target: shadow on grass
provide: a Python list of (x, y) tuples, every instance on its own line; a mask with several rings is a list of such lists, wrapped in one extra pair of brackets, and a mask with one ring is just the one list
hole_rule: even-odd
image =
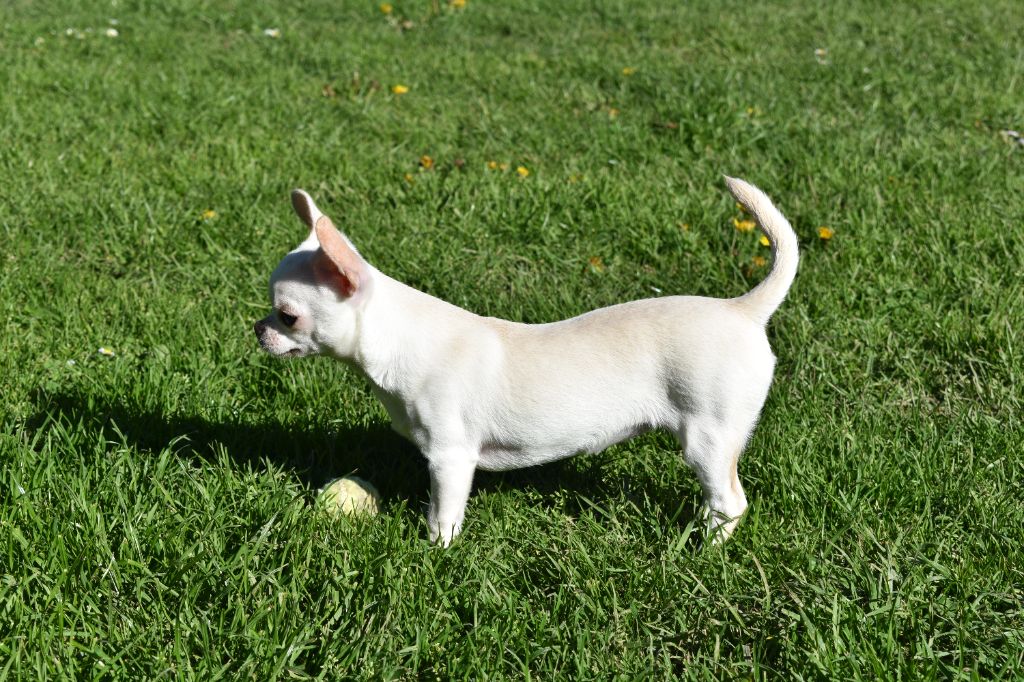
[[(110, 441), (120, 441), (140, 452), (159, 452), (170, 447), (178, 456), (213, 461), (222, 452), (239, 466), (258, 471), (273, 467), (289, 472), (306, 485), (315, 489), (340, 476), (355, 474), (373, 482), (387, 502), (403, 500), (413, 509), (424, 508), (429, 498), (429, 479), (426, 462), (415, 446), (391, 430), (387, 423), (329, 429), (292, 427), (281, 423), (254, 424), (228, 421), (213, 421), (197, 416), (172, 415), (77, 393), (51, 394), (40, 390), (33, 397), (38, 412), (26, 423), (27, 431), (36, 432), (60, 423)], [(573, 458), (519, 470), (497, 473), (477, 471), (473, 491), (534, 490), (542, 495), (541, 505), (579, 513), (625, 496), (636, 500), (638, 492), (647, 497), (663, 516), (681, 527), (690, 521), (697, 507), (680, 499), (680, 491), (663, 490), (650, 481), (634, 481), (638, 490), (632, 491), (630, 482), (601, 475), (602, 454)]]
[(385, 497), (400, 497), (426, 501), (429, 484), (425, 462), (415, 447), (396, 434), (385, 423), (327, 429), (305, 426), (301, 428), (278, 422), (256, 424), (230, 420), (214, 421), (198, 416), (168, 415), (163, 412), (75, 393), (53, 394), (38, 392), (33, 398), (38, 410), (25, 426), (30, 432), (45, 429), (50, 422), (61, 422), (116, 442), (122, 438), (127, 445), (141, 452), (157, 452), (170, 448), (180, 457), (213, 461), (223, 452), (238, 466), (260, 471), (272, 466), (293, 474), (306, 485), (316, 489), (337, 476), (355, 474), (372, 481)]

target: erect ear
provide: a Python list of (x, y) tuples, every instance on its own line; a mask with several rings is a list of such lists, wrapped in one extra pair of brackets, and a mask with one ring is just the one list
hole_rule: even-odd
[(291, 199), (294, 210), (299, 217), (307, 226), (312, 232), (319, 218), (324, 215), (318, 208), (308, 193), (301, 189), (294, 189), (291, 194)]
[(313, 227), (321, 250), (316, 267), (319, 274), (327, 279), (340, 295), (347, 297), (352, 296), (368, 283), (368, 269), (367, 265), (347, 240), (336, 228), (328, 217), (321, 214)]

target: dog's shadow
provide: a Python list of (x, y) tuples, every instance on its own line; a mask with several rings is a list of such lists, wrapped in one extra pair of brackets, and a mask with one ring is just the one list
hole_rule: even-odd
[(123, 439), (125, 444), (142, 453), (156, 453), (170, 448), (180, 457), (213, 461), (226, 454), (235, 465), (259, 471), (276, 468), (293, 475), (306, 486), (317, 489), (336, 477), (354, 474), (373, 482), (384, 496), (418, 501), (428, 499), (429, 483), (425, 461), (415, 448), (382, 423), (365, 426), (343, 426), (327, 429), (305, 425), (300, 428), (277, 422), (256, 424), (230, 420), (212, 420), (196, 415), (175, 415), (77, 393), (45, 394), (40, 392), (33, 397), (38, 409), (26, 426), (32, 431), (43, 429), (52, 421), (62, 421), (103, 435), (108, 440)]
[[(180, 457), (213, 461), (226, 454), (235, 465), (259, 471), (271, 468), (283, 470), (314, 491), (339, 476), (354, 474), (372, 482), (387, 503), (402, 503), (414, 510), (425, 510), (430, 487), (426, 461), (413, 445), (395, 433), (386, 422), (326, 429), (306, 426), (300, 428), (278, 423), (253, 424), (236, 421), (214, 421), (198, 416), (173, 415), (75, 393), (54, 394), (38, 392), (34, 397), (38, 409), (26, 426), (31, 431), (45, 430), (55, 421), (79, 426), (109, 439), (118, 438), (140, 453), (157, 453), (170, 448)], [(601, 455), (587, 457), (582, 463), (577, 458), (504, 473), (477, 472), (473, 490), (496, 494), (506, 490), (533, 490), (540, 494), (543, 506), (561, 505), (564, 511), (577, 513), (622, 497), (622, 486), (611, 483), (597, 473)], [(697, 511), (680, 515), (678, 492), (653, 490), (651, 498), (665, 516), (674, 518), (677, 524), (685, 524)]]

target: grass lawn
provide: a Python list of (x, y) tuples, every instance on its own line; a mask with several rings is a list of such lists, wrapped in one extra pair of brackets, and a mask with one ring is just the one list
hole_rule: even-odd
[[(1024, 338), (1024, 146), (1003, 130), (1024, 130), (1024, 16), (1017, 1), (885, 3), (470, 0), (462, 7), (425, 0), (396, 1), (388, 14), (376, 2), (10, 1), (0, 12), (0, 678), (717, 679), (998, 679), (1024, 676)], [(763, 416), (739, 468), (752, 506), (732, 541), (722, 548), (702, 546), (696, 515), (701, 493), (670, 435), (655, 432), (597, 455), (503, 475), (478, 475), (463, 535), (448, 551), (428, 545), (422, 513), (429, 492), (424, 460), (397, 436), (359, 374), (325, 358), (282, 363), (260, 353), (250, 325), (269, 311), (265, 285), (273, 265), (305, 236), (287, 201), (290, 188), (305, 187), (378, 268), (402, 281), (480, 313), (529, 322), (552, 321), (615, 302), (664, 294), (739, 295), (764, 276), (758, 232), (740, 232), (722, 173), (749, 179), (770, 194), (800, 234), (802, 261), (794, 289), (769, 326), (779, 368)], [(319, 485), (353, 471), (377, 484), (385, 510), (374, 519), (331, 521), (311, 506)]]

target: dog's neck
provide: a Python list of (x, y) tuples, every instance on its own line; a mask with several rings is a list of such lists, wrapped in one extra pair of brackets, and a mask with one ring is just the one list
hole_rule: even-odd
[(372, 291), (368, 300), (364, 302), (359, 318), (360, 327), (355, 356), (351, 359), (376, 387), (388, 394), (400, 396), (416, 385), (421, 372), (433, 367), (438, 357), (463, 326), (480, 319), (477, 315), (406, 285), (374, 269), (372, 273)]

